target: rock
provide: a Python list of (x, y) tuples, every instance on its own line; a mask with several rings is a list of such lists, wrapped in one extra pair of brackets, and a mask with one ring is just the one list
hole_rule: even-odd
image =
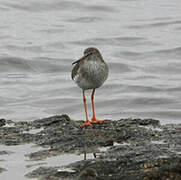
[(0, 119), (0, 127), (5, 125), (6, 124), (6, 120), (4, 119)]
[(16, 126), (18, 127), (14, 126), (16, 127), (0, 127), (0, 144), (9, 145), (16, 145), (32, 142), (34, 138), (35, 134), (23, 133), (23, 131), (20, 127)]
[(79, 176), (76, 178), (79, 180), (86, 180), (84, 179), (89, 180), (94, 180), (98, 178), (98, 175), (95, 169), (89, 168), (88, 168), (84, 169), (84, 170), (80, 172)]
[(7, 151), (3, 150), (5, 151), (0, 151), (0, 155), (4, 155), (11, 154), (14, 152), (8, 151)]
[[(138, 180), (177, 179), (175, 180), (181, 179), (181, 124), (160, 125), (159, 120), (149, 119), (121, 119), (117, 121), (106, 120), (101, 124), (94, 124), (90, 127), (81, 128), (80, 124), (84, 121), (73, 121), (66, 115), (58, 115), (47, 118), (41, 119), (30, 122), (21, 122), (15, 123), (14, 127), (0, 127), (0, 143), (5, 144), (11, 144), (34, 143), (39, 146), (45, 147), (47, 148), (36, 152), (28, 154), (26, 155), (32, 160), (42, 160), (52, 156), (57, 156), (64, 153), (77, 153), (81, 154), (92, 153), (94, 154), (95, 159), (83, 160), (67, 165), (64, 171), (60, 170), (61, 167), (45, 167), (41, 166), (33, 171), (28, 173), (27, 176), (33, 178), (38, 178), (42, 180), (57, 180), (61, 179), (74, 180), (89, 180), (110, 180), (119, 179)], [(30, 133), (35, 129), (41, 129), (35, 133)]]

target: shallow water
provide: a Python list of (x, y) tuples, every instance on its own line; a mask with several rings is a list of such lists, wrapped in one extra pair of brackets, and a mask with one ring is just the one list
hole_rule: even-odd
[[(181, 9), (179, 0), (159, 0), (155, 1), (149, 0), (128, 0), (130, 1), (120, 0), (83, 1), (31, 0), (25, 1), (1, 0), (0, 7), (0, 14), (1, 18), (0, 25), (0, 113), (1, 117), (15, 120), (32, 120), (56, 114), (68, 113), (72, 119), (84, 119), (84, 114), (81, 90), (71, 81), (70, 72), (72, 68), (71, 62), (81, 57), (85, 48), (92, 46), (99, 48), (104, 58), (109, 63), (110, 71), (109, 78), (101, 88), (96, 91), (96, 108), (97, 116), (101, 119), (119, 119), (123, 117), (148, 117), (160, 119), (162, 123), (180, 123), (181, 91), (181, 43)], [(89, 105), (89, 113), (91, 117), (91, 106)], [(90, 97), (90, 92), (86, 94)]]
[[(7, 170), (0, 174), (0, 177), (4, 179), (4, 180), (15, 179), (23, 180), (27, 179), (29, 179), (24, 176), (27, 172), (28, 174), (28, 170), (32, 170), (36, 167), (26, 168), (26, 166), (30, 163), (26, 160), (28, 160), (25, 156), (26, 153), (32, 151), (33, 153), (32, 144), (28, 144), (28, 145), (8, 146), (0, 145), (0, 149), (5, 151), (9, 152), (9, 154), (3, 155), (0, 156), (1, 163), (1, 167), (5, 168)], [(37, 179), (33, 179), (31, 180), (35, 180)]]
[[(28, 153), (32, 153), (44, 149), (31, 144), (24, 144), (26, 145), (10, 146), (0, 145), (0, 149), (9, 153), (5, 155), (0, 155), (0, 159), (1, 165), (0, 163), (1, 168), (3, 168), (7, 170), (2, 173), (0, 173), (0, 178), (2, 178), (5, 180), (15, 179), (16, 180), (26, 180), (30, 179), (25, 176), (26, 175), (40, 166), (46, 167), (55, 166), (60, 167), (59, 171), (74, 171), (63, 167), (71, 163), (73, 163), (77, 161), (80, 161), (84, 159), (84, 155), (82, 154), (78, 155), (74, 154), (62, 154), (57, 157), (57, 156), (50, 157), (44, 160), (30, 161), (30, 159), (25, 155)], [(94, 158), (92, 154), (87, 154), (85, 159), (92, 159)], [(30, 178), (33, 180), (37, 180), (37, 178)]]

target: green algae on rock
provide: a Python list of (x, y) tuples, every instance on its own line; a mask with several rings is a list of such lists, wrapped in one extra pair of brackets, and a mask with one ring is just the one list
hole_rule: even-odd
[(6, 169), (0, 167), (0, 173), (3, 173), (1, 172), (6, 171)]

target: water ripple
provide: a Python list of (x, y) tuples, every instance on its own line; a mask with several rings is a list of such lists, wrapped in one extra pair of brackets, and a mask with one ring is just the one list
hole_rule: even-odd
[(148, 45), (153, 45), (154, 43), (144, 38), (140, 37), (115, 37), (111, 38), (97, 38), (87, 39), (79, 41), (73, 41), (69, 42), (72, 44), (81, 45), (88, 45), (93, 44), (98, 46), (99, 45), (103, 45), (120, 46), (136, 46), (134, 45), (140, 46), (145, 45), (143, 46)]
[(4, 57), (0, 58), (0, 72), (3, 73), (18, 72), (19, 74), (24, 73), (32, 72), (37, 73), (46, 73), (67, 72), (67, 69), (68, 71), (70, 65), (62, 65), (62, 61), (60, 60), (50, 59), (52, 60), (48, 59), (40, 60), (36, 59), (36, 61), (32, 60), (29, 60), (17, 57)]
[(12, 8), (18, 10), (24, 11), (37, 12), (46, 11), (50, 11), (55, 10), (53, 11), (63, 10), (63, 11), (82, 8), (85, 7), (82, 3), (71, 1), (57, 1), (53, 0), (55, 1), (45, 1), (44, 3), (36, 1), (32, 2), (33, 1), (24, 3), (19, 2), (19, 4), (16, 2), (8, 2), (4, 3), (8, 8)]
[(175, 20), (177, 21), (171, 21), (163, 22), (159, 22), (146, 24), (136, 25), (131, 25), (127, 27), (129, 28), (137, 29), (150, 28), (159, 27), (163, 27), (171, 25), (178, 25), (176, 24), (180, 25), (181, 23), (181, 21), (179, 20)]
[(94, 17), (88, 16), (90, 17), (83, 17), (75, 18), (67, 20), (67, 21), (75, 23), (79, 22), (77, 23), (86, 23), (97, 22), (102, 21), (102, 18), (98, 17)]

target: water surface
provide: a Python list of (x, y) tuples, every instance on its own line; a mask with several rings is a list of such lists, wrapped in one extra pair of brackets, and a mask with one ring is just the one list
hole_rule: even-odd
[[(0, 14), (1, 18), (0, 25), (0, 111), (1, 117), (16, 120), (32, 120), (58, 114), (67, 113), (73, 119), (84, 119), (84, 114), (81, 91), (72, 81), (70, 75), (72, 67), (71, 63), (75, 60), (81, 57), (85, 48), (92, 46), (99, 48), (103, 55), (104, 59), (108, 62), (110, 69), (109, 77), (104, 86), (96, 91), (96, 108), (97, 116), (101, 119), (119, 119), (125, 117), (153, 118), (160, 119), (162, 123), (179, 123), (181, 115), (181, 82), (181, 9), (179, 0), (159, 0), (155, 1), (149, 0), (129, 0), (131, 1), (119, 0), (84, 1), (30, 0), (26, 1), (22, 0), (15, 1), (11, 0), (1, 0), (0, 7)], [(91, 116), (91, 107), (89, 103), (89, 115)], [(88, 99), (90, 100), (90, 92), (87, 92)]]

